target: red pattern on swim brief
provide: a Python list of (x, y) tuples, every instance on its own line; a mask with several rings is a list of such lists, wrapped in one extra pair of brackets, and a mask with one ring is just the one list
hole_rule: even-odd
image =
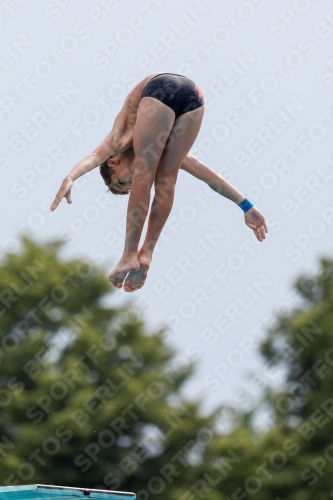
[(195, 87), (198, 93), (200, 98), (203, 100), (204, 100), (204, 97), (202, 92), (200, 88), (196, 83), (195, 86)]

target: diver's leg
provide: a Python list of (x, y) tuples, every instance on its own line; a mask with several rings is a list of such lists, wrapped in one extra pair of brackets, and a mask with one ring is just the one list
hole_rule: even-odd
[(149, 97), (145, 97), (140, 101), (133, 136), (133, 145), (135, 157), (132, 185), (128, 204), (125, 245), (121, 260), (109, 276), (110, 283), (120, 288), (127, 273), (140, 268), (138, 257), (138, 246), (142, 230), (148, 211), (150, 199), (150, 192), (155, 176), (157, 167), (175, 120), (175, 114), (173, 110), (156, 99)]
[(134, 291), (142, 287), (146, 278), (153, 252), (160, 234), (172, 208), (174, 196), (174, 191), (178, 173), (180, 166), (188, 152), (192, 146), (199, 132), (204, 112), (204, 106), (192, 111), (185, 113), (176, 119), (157, 169), (154, 183), (155, 185), (155, 195), (150, 212), (147, 233), (143, 245), (138, 254), (140, 265), (140, 269), (129, 274), (124, 283), (124, 290), (129, 292)]

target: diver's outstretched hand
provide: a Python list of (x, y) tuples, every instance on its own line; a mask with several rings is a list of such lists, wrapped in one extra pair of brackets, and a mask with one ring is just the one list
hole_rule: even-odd
[(268, 231), (264, 216), (261, 213), (256, 207), (252, 207), (251, 209), (244, 213), (245, 220), (245, 224), (253, 230), (255, 235), (257, 239), (261, 242), (265, 239), (265, 235)]
[(73, 183), (73, 181), (70, 176), (67, 176), (63, 181), (59, 190), (50, 208), (51, 211), (54, 211), (57, 207), (63, 198), (65, 197), (67, 201), (67, 203), (71, 204), (72, 203), (71, 194), (71, 190)]

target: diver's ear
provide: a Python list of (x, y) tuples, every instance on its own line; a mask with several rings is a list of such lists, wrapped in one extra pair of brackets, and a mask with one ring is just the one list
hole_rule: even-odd
[(107, 161), (107, 166), (110, 167), (112, 166), (112, 162), (111, 164), (113, 157), (110, 157)]

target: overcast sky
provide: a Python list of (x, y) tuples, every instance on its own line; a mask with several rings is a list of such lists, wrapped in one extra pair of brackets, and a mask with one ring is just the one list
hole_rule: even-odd
[[(156, 251), (146, 284), (142, 290), (128, 296), (122, 291), (115, 291), (110, 301), (117, 305), (129, 300), (139, 308), (150, 328), (171, 325), (166, 337), (179, 351), (177, 367), (197, 360), (197, 373), (183, 391), (188, 397), (203, 396), (206, 411), (224, 402), (243, 407), (258, 396), (261, 374), (267, 372), (255, 348), (276, 314), (294, 307), (299, 299), (292, 289), (293, 280), (302, 273), (315, 273), (319, 257), (332, 252), (333, 199), (332, 110), (333, 67), (333, 12), (330, 0), (249, 0), (181, 0), (120, 1), (116, 0), (57, 0), (46, 2), (8, 0), (0, 5), (1, 46), (0, 53), (0, 117), (1, 129), (0, 166), (2, 177), (1, 253), (19, 249), (18, 237), (23, 231), (41, 242), (60, 237), (67, 241), (62, 254), (66, 258), (81, 256), (102, 267), (107, 275), (119, 261), (123, 245), (127, 198), (108, 194), (97, 170), (76, 182), (72, 205), (63, 202), (53, 214), (48, 209), (62, 180), (79, 160), (92, 151), (109, 132), (127, 94), (135, 84), (151, 72), (162, 71), (183, 74), (193, 79), (204, 92), (206, 108), (201, 131), (191, 152), (231, 182), (260, 209), (267, 219), (270, 234), (264, 243), (257, 242), (251, 230), (245, 226), (241, 209), (186, 173), (180, 172), (173, 210)], [(279, 380), (279, 374), (271, 374), (272, 383)]]

